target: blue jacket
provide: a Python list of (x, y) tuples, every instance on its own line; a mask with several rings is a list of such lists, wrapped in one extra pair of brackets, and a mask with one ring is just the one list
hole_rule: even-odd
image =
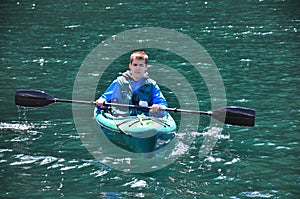
[[(147, 78), (143, 78), (136, 82), (130, 79), (126, 79), (124, 76), (120, 76), (115, 80), (111, 84), (101, 96), (99, 99), (102, 98), (107, 102), (111, 102), (123, 104), (128, 104), (146, 106), (151, 106), (154, 104), (158, 104), (161, 106), (166, 107), (168, 106), (166, 100), (161, 92), (159, 87), (153, 79)], [(116, 115), (135, 115), (142, 114), (149, 115), (149, 110), (147, 109), (120, 108), (112, 107), (112, 113)], [(158, 117), (162, 117), (168, 113), (165, 111), (161, 111), (158, 113), (152, 115)]]

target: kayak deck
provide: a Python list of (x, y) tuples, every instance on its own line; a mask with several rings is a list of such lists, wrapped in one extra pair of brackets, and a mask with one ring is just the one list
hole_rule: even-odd
[(138, 116), (115, 117), (110, 114), (103, 111), (95, 110), (95, 116), (96, 124), (112, 143), (128, 151), (136, 153), (146, 153), (155, 151), (161, 148), (167, 144), (175, 137), (176, 131), (176, 124), (173, 118), (168, 113), (164, 118), (159, 118), (142, 115)]

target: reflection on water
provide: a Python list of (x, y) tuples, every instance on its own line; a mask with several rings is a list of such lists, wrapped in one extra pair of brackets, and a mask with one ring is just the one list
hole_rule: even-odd
[(0, 129), (7, 129), (16, 130), (23, 131), (28, 130), (34, 128), (34, 126), (32, 125), (25, 124), (21, 124), (15, 123), (17, 124), (4, 123), (0, 123)]

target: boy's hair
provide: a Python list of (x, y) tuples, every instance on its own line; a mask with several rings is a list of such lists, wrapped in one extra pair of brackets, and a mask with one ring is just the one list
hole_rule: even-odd
[(134, 59), (140, 60), (144, 60), (146, 65), (147, 63), (148, 65), (148, 55), (143, 51), (135, 51), (137, 52), (133, 52), (130, 57), (130, 63), (132, 63)]

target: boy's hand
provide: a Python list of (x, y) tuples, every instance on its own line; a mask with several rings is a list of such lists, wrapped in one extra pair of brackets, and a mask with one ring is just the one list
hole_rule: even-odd
[(161, 112), (161, 109), (159, 105), (157, 104), (153, 104), (150, 109), (149, 111), (151, 111), (149, 112), (154, 114), (159, 112), (160, 110)]
[(96, 105), (100, 107), (101, 108), (105, 108), (105, 104), (104, 106), (105, 102), (105, 99), (100, 99), (96, 100)]

